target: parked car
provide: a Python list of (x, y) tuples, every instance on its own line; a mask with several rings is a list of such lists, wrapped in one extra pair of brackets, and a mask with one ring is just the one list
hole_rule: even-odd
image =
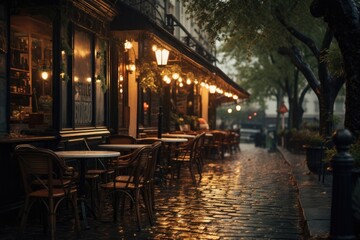
[(260, 133), (262, 128), (263, 128), (262, 124), (250, 123), (243, 123), (242, 125), (241, 123), (240, 134), (240, 140), (244, 142), (254, 142), (255, 136), (258, 133)]

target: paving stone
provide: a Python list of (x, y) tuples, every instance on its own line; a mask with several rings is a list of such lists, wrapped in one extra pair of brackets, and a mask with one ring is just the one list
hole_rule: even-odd
[[(235, 156), (227, 157), (223, 160), (206, 159), (201, 182), (197, 186), (193, 185), (187, 169), (183, 167), (181, 178), (173, 183), (171, 187), (157, 186), (155, 194), (156, 202), (155, 226), (150, 226), (146, 214), (142, 212), (142, 220), (143, 230), (138, 233), (136, 222), (133, 211), (125, 211), (124, 216), (120, 216), (117, 223), (112, 223), (112, 207), (108, 205), (104, 212), (102, 220), (89, 218), (90, 229), (81, 231), (81, 239), (229, 239), (304, 239), (302, 217), (299, 210), (298, 195), (289, 164), (285, 162), (280, 153), (268, 153), (267, 149), (257, 148), (250, 144), (242, 144), (241, 149)], [(57, 239), (78, 239), (74, 231), (72, 221), (63, 221), (59, 220), (57, 226)], [(47, 236), (43, 234), (41, 224), (34, 222), (28, 225), (26, 239), (47, 239)], [(0, 239), (14, 239), (12, 234), (16, 232), (15, 226), (9, 226), (6, 231), (0, 228)]]

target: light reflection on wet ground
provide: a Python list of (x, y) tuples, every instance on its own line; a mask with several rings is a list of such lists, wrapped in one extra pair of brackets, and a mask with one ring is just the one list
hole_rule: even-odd
[[(118, 223), (112, 223), (112, 210), (110, 206), (106, 209), (101, 220), (90, 219), (91, 229), (83, 231), (80, 239), (302, 239), (302, 234), (296, 188), (293, 184), (290, 168), (278, 153), (268, 153), (266, 149), (256, 148), (249, 144), (241, 144), (242, 152), (222, 160), (205, 160), (202, 181), (196, 187), (192, 183), (187, 169), (183, 169), (181, 179), (170, 187), (156, 188), (156, 221), (154, 226), (150, 227), (145, 213), (143, 217), (143, 232), (137, 232), (135, 217), (126, 212), (124, 216), (119, 218)], [(58, 222), (57, 239), (77, 239), (72, 229), (71, 220)], [(42, 233), (42, 225), (29, 223), (26, 239), (47, 239)], [(5, 239), (12, 239), (9, 233)]]

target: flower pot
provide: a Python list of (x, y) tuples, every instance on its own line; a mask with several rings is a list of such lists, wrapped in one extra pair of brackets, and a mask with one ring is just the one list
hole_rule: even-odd
[(320, 146), (311, 146), (307, 145), (305, 146), (304, 146), (306, 153), (306, 160), (307, 166), (310, 171), (314, 173), (319, 173), (321, 166), (321, 162), (323, 158), (324, 154), (324, 148)]

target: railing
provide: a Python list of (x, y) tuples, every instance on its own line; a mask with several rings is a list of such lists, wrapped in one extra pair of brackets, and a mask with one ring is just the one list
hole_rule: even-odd
[[(216, 64), (217, 59), (212, 53), (216, 51), (211, 47), (211, 44), (207, 44), (204, 37), (198, 32), (196, 33), (199, 35), (199, 39), (196, 39), (181, 23), (175, 16), (167, 12), (168, 6), (168, 0), (120, 0), (124, 3), (134, 8), (142, 13), (147, 16), (158, 25), (162, 27), (172, 34), (193, 50), (203, 57), (212, 64)], [(175, 28), (180, 28), (180, 33), (178, 37), (174, 35)], [(206, 47), (199, 41), (205, 42)]]

